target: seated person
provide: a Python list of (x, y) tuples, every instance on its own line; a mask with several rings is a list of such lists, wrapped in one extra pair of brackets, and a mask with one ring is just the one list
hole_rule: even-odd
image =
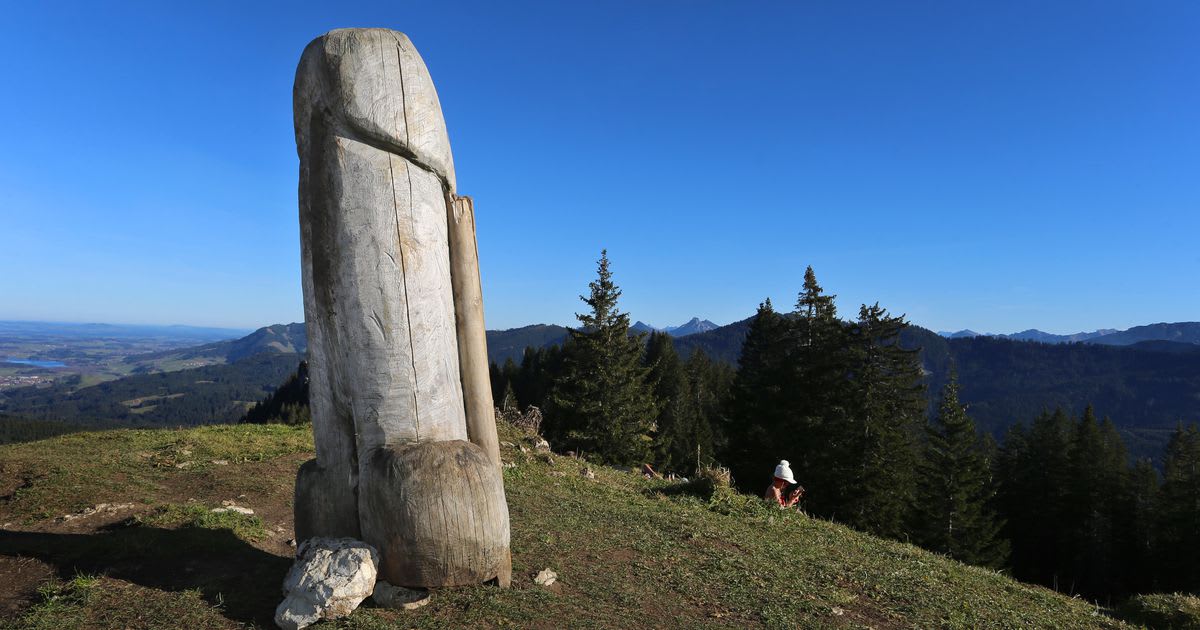
[(776, 503), (781, 508), (787, 508), (796, 506), (806, 490), (796, 482), (787, 460), (781, 460), (779, 464), (776, 466), (772, 482), (764, 494), (764, 499)]

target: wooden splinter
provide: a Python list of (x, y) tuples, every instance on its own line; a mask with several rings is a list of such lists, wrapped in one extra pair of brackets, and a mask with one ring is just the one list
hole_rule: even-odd
[(497, 467), (501, 465), (489, 371), (480, 274), (479, 269), (473, 199), (466, 196), (455, 196), (448, 205), (449, 244), (461, 370), (468, 436), (470, 441), (480, 446)]

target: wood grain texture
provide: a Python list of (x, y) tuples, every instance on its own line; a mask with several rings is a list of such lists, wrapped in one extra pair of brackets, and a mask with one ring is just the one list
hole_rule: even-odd
[(418, 443), (377, 449), (370, 454), (368, 464), (363, 470), (363, 493), (359, 504), (363, 539), (381, 550), (380, 576), (390, 584), (409, 587), (423, 587), (474, 584), (493, 579), (505, 584), (511, 577), (511, 558), (509, 550), (509, 518), (500, 471), (479, 447), (465, 440)]
[[(396, 585), (419, 587), (510, 579), (509, 533), (489, 389), (473, 213), (463, 223), (454, 219), (455, 170), (439, 101), (423, 61), (405, 35), (381, 29), (341, 29), (316, 39), (306, 48), (298, 67), (294, 92), (296, 136), (300, 163), (299, 196), (302, 278), (309, 343), (310, 391), (317, 458), (301, 467), (296, 486), (296, 532), (301, 539), (317, 536), (360, 536), (392, 561)], [(451, 254), (451, 238), (463, 254)], [(469, 339), (465, 355), (459, 344)]]
[(471, 442), (481, 447), (497, 467), (502, 465), (496, 428), (486, 343), (486, 333), (477, 245), (473, 199), (456, 195), (448, 205), (449, 245), (457, 331), (460, 369), (466, 414), (467, 432)]
[(352, 467), (353, 462), (346, 462), (341, 466), (322, 467), (315, 458), (303, 464), (298, 471), (295, 488), (294, 515), (295, 540), (302, 541), (317, 537), (330, 538), (361, 538), (361, 532), (357, 509), (358, 503), (356, 494), (345, 490), (351, 476), (357, 479), (357, 470)]

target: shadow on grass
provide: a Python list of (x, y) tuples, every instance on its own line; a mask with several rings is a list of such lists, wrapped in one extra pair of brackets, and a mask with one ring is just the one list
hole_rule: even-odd
[(219, 607), (225, 617), (241, 623), (271, 627), (274, 608), (281, 599), (280, 587), (292, 560), (262, 551), (239, 539), (229, 530), (192, 527), (169, 529), (141, 526), (119, 526), (94, 534), (65, 534), (0, 531), (0, 555), (34, 557), (51, 565), (65, 581), (80, 573), (101, 574), (150, 588), (168, 591), (198, 590), (207, 603)]

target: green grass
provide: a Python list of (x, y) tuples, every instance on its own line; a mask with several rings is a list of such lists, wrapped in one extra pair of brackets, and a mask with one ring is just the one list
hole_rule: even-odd
[[(771, 508), (762, 501), (721, 488), (685, 487), (569, 458), (505, 448), (505, 457), (517, 465), (504, 471), (512, 522), (514, 583), (508, 590), (491, 586), (439, 589), (428, 607), (409, 612), (362, 607), (349, 618), (323, 626), (355, 629), (471, 627), (620, 628), (633, 626), (714, 628), (745, 627), (1116, 628), (1125, 625), (1087, 602), (1016, 582), (997, 572), (967, 566), (905, 544), (881, 540), (829, 522)], [(103, 575), (85, 588), (56, 580), (15, 627), (268, 627), (290, 559), (266, 537), (277, 527), (290, 527), (290, 502), (273, 506), (276, 521), (230, 513), (214, 514), (204, 501), (188, 502), (183, 495), (240, 496), (256, 508), (273, 500), (262, 488), (288, 485), (312, 443), (307, 426), (206, 427), (183, 431), (122, 431), (67, 436), (35, 443), (0, 447), (5, 470), (38, 468), (47, 474), (0, 505), (0, 520), (19, 514), (37, 529), (38, 515), (130, 496), (148, 496), (138, 517), (115, 529), (80, 534), (28, 533), (0, 535), (0, 555), (28, 555), (49, 562), (60, 575)], [(558, 573), (560, 581), (548, 588), (535, 585), (531, 577), (547, 566)], [(178, 462), (228, 460), (229, 466), (176, 468)], [(502, 441), (519, 442), (530, 438), (502, 426)], [(595, 471), (595, 481), (580, 475), (585, 465)], [(162, 500), (164, 486), (177, 493), (173, 500)]]
[(1200, 597), (1182, 594), (1150, 594), (1135, 596), (1121, 606), (1120, 611), (1124, 618), (1153, 628), (1183, 630), (1200, 630)]
[(79, 574), (67, 581), (52, 579), (38, 588), (39, 601), (20, 618), (6, 622), (0, 622), (0, 628), (22, 628), (32, 630), (54, 630), (78, 626), (86, 619), (85, 608), (90, 601), (95, 587), (100, 581), (98, 577)]
[(233, 465), (251, 462), (266, 462), (291, 454), (312, 452), (311, 429), (274, 425), (217, 425), (188, 430), (114, 430), (71, 434), (37, 442), (5, 446), (0, 457), (4, 472), (21, 478), (5, 505), (0, 523), (7, 521), (26, 524), (75, 512), (102, 502), (113, 501), (151, 504), (173, 499), (163, 482), (175, 477), (177, 472), (194, 474), (216, 466), (215, 461)]
[(202, 505), (192, 504), (184, 505), (170, 504), (158, 507), (153, 513), (138, 519), (139, 523), (147, 526), (168, 528), (193, 527), (214, 530), (229, 530), (239, 539), (249, 542), (257, 542), (267, 537), (267, 532), (261, 519), (257, 516), (244, 514), (233, 511), (214, 512), (214, 508)]

